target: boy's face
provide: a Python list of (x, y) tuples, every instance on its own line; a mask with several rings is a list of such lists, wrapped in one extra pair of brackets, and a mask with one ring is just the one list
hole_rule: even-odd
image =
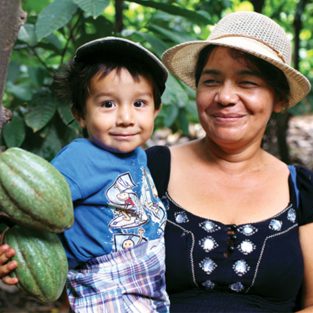
[(118, 72), (114, 70), (107, 75), (101, 78), (99, 74), (91, 78), (89, 95), (86, 101), (86, 112), (84, 117), (78, 118), (78, 121), (81, 127), (86, 129), (89, 135), (90, 140), (110, 151), (125, 153), (133, 151), (137, 147), (143, 145), (149, 138), (153, 132), (154, 120), (158, 112), (154, 107), (153, 88), (151, 82), (143, 76), (139, 76), (136, 81), (127, 70), (123, 68)]

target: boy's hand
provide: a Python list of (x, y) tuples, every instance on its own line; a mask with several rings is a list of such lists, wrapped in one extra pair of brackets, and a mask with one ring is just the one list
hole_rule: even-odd
[(15, 261), (9, 261), (15, 254), (15, 250), (6, 244), (2, 244), (4, 245), (0, 245), (0, 279), (6, 284), (10, 285), (14, 285), (18, 283), (18, 279), (14, 277), (10, 277), (8, 274), (12, 271), (17, 267), (17, 262)]

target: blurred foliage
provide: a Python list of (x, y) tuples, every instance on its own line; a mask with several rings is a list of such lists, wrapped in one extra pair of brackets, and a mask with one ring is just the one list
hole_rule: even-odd
[[(254, 10), (251, 1), (229, 0), (158, 0), (114, 1), (102, 0), (22, 0), (23, 9), (28, 13), (27, 23), (21, 28), (11, 59), (3, 103), (15, 114), (12, 121), (5, 126), (1, 135), (1, 144), (8, 147), (19, 146), (38, 154), (50, 160), (61, 147), (80, 134), (79, 126), (73, 120), (70, 110), (69, 104), (59, 102), (51, 90), (52, 77), (62, 64), (68, 62), (73, 56), (77, 47), (89, 40), (110, 35), (121, 36), (139, 42), (160, 57), (164, 50), (176, 44), (186, 41), (207, 38), (211, 28), (221, 17), (230, 12), (241, 10)], [(194, 103), (194, 91), (171, 76), (167, 83), (167, 89), (163, 98), (163, 108), (156, 122), (156, 128), (168, 127), (175, 131), (179, 130), (188, 136), (188, 124), (197, 120), (197, 115)], [(300, 54), (300, 69), (313, 82), (313, 35), (313, 4), (309, 0), (302, 15), (303, 27), (300, 34), (301, 41)], [(262, 12), (271, 17), (284, 27), (293, 39), (293, 24), (297, 0), (268, 0)], [(292, 114), (303, 114), (313, 111), (313, 97), (312, 92), (304, 101), (292, 110)], [(116, 4), (122, 4), (122, 28), (117, 31)]]

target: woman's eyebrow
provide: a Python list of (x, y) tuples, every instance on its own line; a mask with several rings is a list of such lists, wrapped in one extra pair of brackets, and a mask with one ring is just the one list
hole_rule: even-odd
[(204, 69), (201, 74), (202, 75), (220, 75), (221, 73), (219, 70), (215, 69)]

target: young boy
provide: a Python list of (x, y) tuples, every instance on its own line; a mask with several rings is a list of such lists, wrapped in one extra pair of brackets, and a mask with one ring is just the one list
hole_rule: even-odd
[(66, 250), (70, 268), (67, 285), (67, 291), (71, 309), (75, 312), (169, 312), (169, 302), (165, 287), (165, 252), (163, 235), (167, 212), (158, 197), (147, 166), (146, 154), (141, 147), (151, 136), (154, 125), (154, 119), (159, 111), (168, 71), (155, 56), (143, 47), (128, 40), (114, 37), (107, 37), (90, 42), (78, 48), (72, 63), (64, 74), (56, 79), (60, 94), (70, 99), (73, 114), (80, 125), (88, 134), (88, 139), (82, 138), (75, 140), (61, 150), (51, 163), (66, 177), (71, 189), (75, 218), (74, 225), (64, 233), (62, 239)]

